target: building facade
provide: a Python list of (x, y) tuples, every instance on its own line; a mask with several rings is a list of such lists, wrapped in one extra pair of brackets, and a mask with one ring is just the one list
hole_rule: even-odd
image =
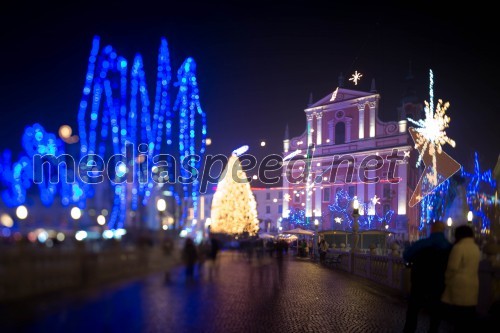
[(365, 92), (340, 88), (304, 109), (307, 121), (306, 129), (302, 135), (290, 138), (286, 135), (284, 142), (283, 190), (284, 194), (282, 218), (290, 225), (282, 227), (296, 227), (298, 223), (311, 227), (316, 219), (320, 230), (351, 230), (353, 221), (352, 211), (355, 200), (359, 201), (360, 211), (359, 225), (361, 230), (384, 230), (399, 235), (401, 239), (412, 240), (418, 238), (419, 213), (418, 206), (409, 207), (410, 198), (419, 178), (419, 172), (414, 163), (415, 152), (410, 153), (414, 144), (408, 132), (406, 117), (420, 119), (422, 105), (416, 103), (416, 99), (403, 99), (397, 121), (384, 122), (379, 119), (379, 96), (372, 83), (372, 92)]
[(257, 212), (261, 231), (268, 232), (277, 232), (279, 223), (283, 214), (283, 189), (278, 187), (268, 188), (257, 188), (253, 187), (252, 191), (255, 197), (257, 204)]

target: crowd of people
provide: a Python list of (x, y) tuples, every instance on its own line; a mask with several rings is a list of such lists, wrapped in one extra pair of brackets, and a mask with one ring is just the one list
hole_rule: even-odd
[(182, 259), (186, 266), (185, 272), (187, 280), (193, 280), (195, 269), (197, 264), (200, 273), (205, 264), (207, 264), (210, 279), (217, 268), (217, 259), (220, 248), (220, 243), (215, 237), (210, 237), (209, 239), (201, 243), (197, 246), (191, 237), (186, 239), (182, 252)]
[[(453, 327), (456, 332), (466, 332), (474, 330), (479, 291), (479, 266), (481, 258), (481, 253), (479, 247), (475, 242), (473, 229), (466, 225), (457, 226), (454, 233), (454, 245), (445, 238), (445, 224), (437, 220), (431, 226), (431, 233), (429, 237), (420, 240), (407, 247), (403, 254), (403, 258), (411, 270), (411, 286), (405, 323), (404, 332), (413, 332), (417, 331), (419, 312), (423, 309), (427, 310), (430, 319), (428, 332), (438, 332), (441, 323), (444, 319)], [(208, 261), (211, 269), (216, 266), (217, 255), (222, 245), (214, 237), (196, 246), (192, 239), (188, 238), (185, 242), (182, 257), (186, 265), (186, 275), (188, 279), (192, 278), (197, 263), (201, 266)], [(239, 250), (242, 256), (249, 262), (267, 257), (281, 259), (289, 250), (289, 242), (283, 239), (272, 239), (246, 238), (239, 241)], [(314, 257), (313, 241), (310, 239), (297, 241), (297, 257)], [(323, 238), (317, 245), (320, 262), (324, 262), (329, 245)]]

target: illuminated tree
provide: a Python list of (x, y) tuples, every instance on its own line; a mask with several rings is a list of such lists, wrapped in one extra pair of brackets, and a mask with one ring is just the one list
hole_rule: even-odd
[(241, 166), (239, 158), (234, 154), (229, 159), (227, 166), (222, 174), (212, 201), (211, 216), (212, 221), (211, 228), (211, 232), (235, 235), (246, 233), (250, 235), (255, 235), (258, 230), (258, 223), (256, 207), (256, 202), (246, 175)]

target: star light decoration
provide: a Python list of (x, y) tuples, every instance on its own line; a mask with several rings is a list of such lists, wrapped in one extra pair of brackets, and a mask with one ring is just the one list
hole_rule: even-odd
[(363, 75), (364, 74), (358, 73), (356, 70), (355, 72), (349, 80), (349, 81), (353, 81), (354, 84), (357, 85)]
[(433, 93), (433, 73), (430, 69), (430, 102), (425, 101), (425, 119), (421, 119), (417, 121), (411, 118), (407, 119), (416, 126), (415, 131), (420, 134), (415, 141), (415, 147), (419, 152), (419, 156), (416, 164), (417, 168), (422, 162), (424, 154), (427, 153), (432, 157), (432, 173), (428, 173), (427, 177), (430, 183), (437, 186), (438, 181), (436, 161), (436, 155), (443, 153), (442, 146), (448, 144), (455, 148), (456, 142), (447, 136), (445, 129), (449, 127), (450, 117), (445, 114), (450, 105), (449, 101), (445, 103), (439, 98), (434, 112)]
[(372, 199), (371, 197), (371, 201), (373, 205), (380, 204), (380, 198), (376, 197), (378, 196), (376, 194)]

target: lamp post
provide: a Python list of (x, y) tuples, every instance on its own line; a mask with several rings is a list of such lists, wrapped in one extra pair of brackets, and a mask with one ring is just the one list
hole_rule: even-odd
[(467, 214), (467, 218), (468, 224), (471, 228), (472, 226), (473, 216), (473, 212), (471, 211), (470, 210)]
[(353, 211), (352, 215), (353, 219), (353, 228), (352, 226), (353, 232), (353, 246), (352, 251), (357, 252), (358, 250), (358, 239), (359, 225), (358, 220), (360, 215), (359, 214), (359, 202), (357, 198), (358, 197), (354, 197), (353, 206)]
[(448, 238), (451, 243), (452, 233), (451, 234), (452, 227), (452, 218), (450, 217), (449, 216), (447, 220), (448, 232)]
[(81, 218), (82, 214), (81, 210), (77, 207), (73, 207), (70, 212), (71, 217), (73, 220), (73, 226), (75, 234), (76, 234), (78, 228), (77, 221)]
[(97, 216), (96, 221), (99, 226), (99, 229), (101, 230), (101, 234), (104, 231), (105, 227), (104, 227), (106, 223), (106, 217), (103, 215), (101, 214)]
[[(21, 205), (17, 207), (16, 212), (16, 217), (20, 220), (24, 220), (28, 218), (28, 210), (26, 206), (22, 205)], [(21, 235), (27, 228), (25, 228), (27, 220), (26, 222), (20, 222), (19, 225), (19, 230), (21, 231)]]
[(320, 220), (316, 219), (314, 221), (315, 228), (314, 241), (313, 246), (314, 258), (315, 260), (318, 256), (318, 229), (319, 221)]
[(157, 208), (159, 215), (160, 228), (162, 228), (163, 222), (163, 215), (167, 207), (166, 201), (163, 199), (161, 198), (157, 200)]

